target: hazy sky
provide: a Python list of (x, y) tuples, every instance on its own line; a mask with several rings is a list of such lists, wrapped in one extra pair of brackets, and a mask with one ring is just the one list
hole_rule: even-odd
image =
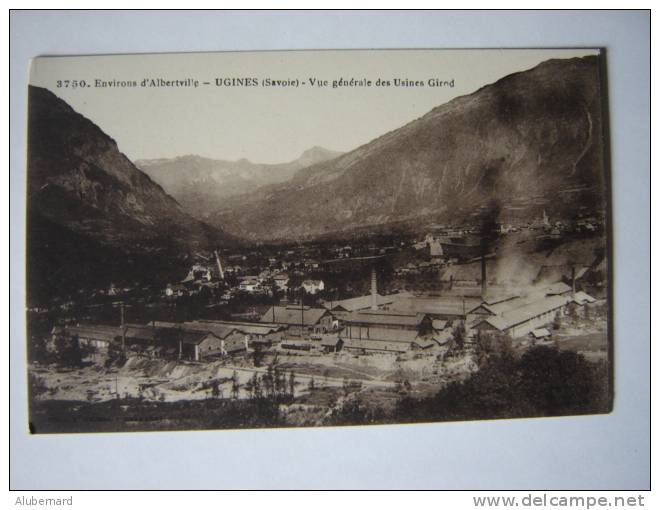
[[(511, 73), (528, 69), (549, 58), (568, 58), (598, 53), (594, 50), (434, 50), (243, 52), (37, 58), (33, 62), (29, 83), (47, 88), (66, 101), (77, 111), (92, 120), (117, 141), (120, 149), (131, 159), (166, 158), (189, 154), (232, 160), (244, 158), (257, 162), (272, 163), (293, 160), (309, 147), (320, 146), (335, 150), (348, 151), (417, 118), (454, 97), (470, 93)], [(200, 87), (140, 87), (144, 79), (199, 79)], [(394, 78), (423, 81), (424, 87), (389, 87), (375, 86), (379, 78), (393, 82)], [(259, 86), (216, 86), (215, 78), (255, 78)], [(332, 81), (340, 79), (371, 79), (372, 87), (332, 87)], [(267, 78), (278, 80), (299, 79), (300, 87), (262, 87), (262, 80)], [(95, 87), (97, 80), (137, 81), (138, 87)], [(86, 80), (87, 88), (57, 88), (57, 80)], [(429, 87), (428, 79), (454, 80), (454, 87)], [(311, 86), (310, 78), (330, 81), (328, 88)]]

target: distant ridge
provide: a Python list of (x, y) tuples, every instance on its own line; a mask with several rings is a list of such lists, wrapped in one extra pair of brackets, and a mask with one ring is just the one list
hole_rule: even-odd
[(287, 181), (299, 170), (305, 167), (337, 157), (342, 153), (316, 146), (307, 150), (297, 159), (288, 163), (274, 164), (266, 164), (254, 163), (246, 159), (235, 161), (217, 160), (194, 155), (188, 155), (167, 159), (136, 160), (136, 166), (149, 175), (154, 181), (158, 183), (182, 205), (184, 209), (199, 218), (203, 218), (223, 205), (227, 198), (249, 192), (261, 186)]
[(266, 186), (251, 193), (232, 198), (207, 219), (235, 234), (257, 240), (288, 240), (323, 236), (405, 222), (418, 226), (421, 221), (453, 223), (476, 217), (488, 210), (494, 221), (530, 218), (545, 210), (556, 219), (589, 213), (600, 214), (605, 206), (599, 56), (549, 60), (530, 70), (510, 75), (469, 95), (456, 98), (406, 125), (341, 156), (300, 170), (288, 182)]

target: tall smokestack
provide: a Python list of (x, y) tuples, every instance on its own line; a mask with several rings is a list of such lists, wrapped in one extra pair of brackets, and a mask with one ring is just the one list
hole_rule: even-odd
[(576, 292), (576, 274), (575, 265), (573, 265), (571, 266), (572, 270), (571, 272), (572, 292), (572, 297), (574, 297)]
[(224, 273), (219, 255), (218, 251), (216, 250), (215, 249), (214, 253), (216, 260), (217, 265), (220, 279), (224, 281)]
[(371, 310), (377, 310), (378, 306), (377, 299), (377, 278), (375, 265), (372, 265), (371, 278)]
[(481, 291), (482, 299), (485, 299), (486, 294), (487, 290), (487, 281), (486, 260), (485, 253), (482, 253), (481, 262)]

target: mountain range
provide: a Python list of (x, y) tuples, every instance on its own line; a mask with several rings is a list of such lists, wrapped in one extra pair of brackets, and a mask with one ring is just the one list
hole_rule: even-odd
[(208, 221), (238, 236), (255, 240), (283, 240), (302, 239), (404, 223), (419, 225), (425, 222), (458, 223), (488, 213), (496, 220), (529, 219), (546, 211), (554, 219), (567, 219), (582, 214), (602, 214), (606, 197), (604, 167), (599, 56), (580, 58), (547, 60), (530, 70), (509, 75), (468, 95), (456, 98), (432, 110), (425, 115), (350, 152), (299, 170), (289, 181), (264, 186), (250, 193), (229, 198), (217, 211), (204, 214)]
[(197, 217), (202, 218), (224, 206), (225, 199), (233, 196), (247, 193), (261, 186), (289, 181), (299, 169), (340, 156), (341, 153), (316, 146), (307, 150), (298, 158), (290, 162), (278, 164), (264, 164), (254, 163), (246, 159), (231, 161), (205, 158), (197, 155), (188, 155), (170, 159), (158, 159), (136, 160), (135, 165), (148, 175), (171, 195), (189, 212)]
[(37, 301), (118, 280), (163, 282), (163, 275), (179, 273), (194, 250), (232, 246), (247, 241), (301, 240), (326, 236), (347, 236), (390, 228), (419, 229), (429, 223), (455, 224), (489, 215), (489, 222), (520, 220), (527, 221), (546, 212), (553, 220), (604, 213), (607, 197), (599, 56), (547, 61), (530, 70), (510, 75), (469, 95), (456, 98), (413, 121), (343, 155), (316, 146), (292, 162), (272, 165), (205, 159), (198, 156), (131, 162), (105, 132), (47, 89), (29, 87), (27, 210), (28, 293)]

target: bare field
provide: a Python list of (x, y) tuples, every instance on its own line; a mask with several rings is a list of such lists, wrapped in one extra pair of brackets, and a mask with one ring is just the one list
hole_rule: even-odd
[[(140, 398), (147, 401), (160, 401), (201, 400), (211, 397), (212, 385), (217, 384), (222, 399), (232, 395), (233, 377), (239, 382), (238, 398), (248, 398), (247, 385), (255, 374), (265, 375), (269, 369), (264, 365), (255, 367), (248, 355), (240, 355), (218, 361), (199, 363), (132, 357), (120, 369), (91, 366), (74, 370), (51, 367), (32, 367), (31, 373), (41, 381), (43, 390), (38, 399), (71, 400), (97, 402), (120, 398)], [(294, 394), (296, 398), (308, 393), (310, 389), (351, 387), (392, 389), (405, 382), (413, 387), (417, 386), (439, 388), (447, 382), (465, 377), (477, 369), (468, 357), (440, 363), (432, 352), (398, 357), (390, 354), (358, 356), (347, 353), (339, 353), (332, 355), (298, 354), (291, 355), (278, 353), (267, 357), (266, 361), (286, 376), (288, 385), (290, 375), (294, 374)]]

